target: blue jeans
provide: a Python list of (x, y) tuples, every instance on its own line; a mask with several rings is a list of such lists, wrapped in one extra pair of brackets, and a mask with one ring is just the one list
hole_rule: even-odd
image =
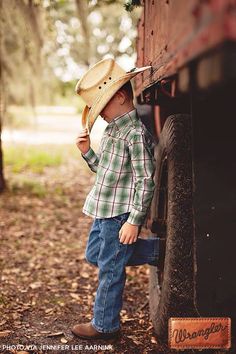
[(100, 332), (112, 332), (117, 331), (120, 327), (120, 312), (122, 308), (122, 299), (126, 278), (126, 274), (125, 267), (131, 265), (151, 264), (156, 262), (159, 254), (159, 238), (154, 238), (144, 239), (138, 238), (136, 242), (131, 244), (122, 244), (119, 240), (119, 232), (124, 222), (128, 219), (129, 213), (125, 213), (115, 217), (99, 219), (95, 219), (90, 232), (86, 248), (85, 256), (87, 261), (99, 268), (99, 283), (95, 297), (94, 308), (94, 315), (91, 322), (95, 329)]

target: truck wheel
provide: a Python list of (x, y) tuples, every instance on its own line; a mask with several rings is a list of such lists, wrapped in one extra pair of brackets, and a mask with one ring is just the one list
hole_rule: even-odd
[(150, 266), (149, 296), (150, 314), (157, 337), (165, 341), (168, 334), (168, 321), (170, 317), (177, 317), (190, 316), (194, 314), (194, 294), (195, 290), (194, 277), (194, 261), (195, 255), (193, 224), (193, 203), (192, 199), (193, 191), (193, 184), (191, 134), (191, 116), (183, 114), (177, 114), (168, 117), (162, 131), (159, 142), (155, 150), (156, 166), (155, 178), (156, 188), (151, 207), (151, 218), (152, 222), (151, 231), (165, 240), (165, 254), (159, 267)]

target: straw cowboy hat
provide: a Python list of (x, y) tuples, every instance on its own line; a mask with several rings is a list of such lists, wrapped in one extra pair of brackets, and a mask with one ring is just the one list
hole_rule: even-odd
[(135, 68), (128, 72), (124, 70), (111, 58), (107, 59), (103, 59), (91, 67), (80, 79), (77, 84), (75, 89), (76, 93), (82, 97), (86, 104), (86, 105), (82, 113), (82, 123), (83, 127), (87, 127), (90, 132), (95, 121), (98, 116), (103, 109), (116, 92), (128, 81), (136, 75), (141, 72), (147, 69), (151, 68), (151, 66), (142, 67), (140, 68)]

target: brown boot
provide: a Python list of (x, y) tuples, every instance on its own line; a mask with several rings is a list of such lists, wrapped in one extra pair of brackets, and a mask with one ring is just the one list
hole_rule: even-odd
[(99, 332), (92, 326), (91, 322), (88, 323), (80, 324), (75, 325), (72, 329), (72, 333), (78, 337), (84, 339), (101, 339), (105, 340), (109, 339), (118, 338), (120, 334), (120, 330), (113, 332), (109, 333), (105, 333)]

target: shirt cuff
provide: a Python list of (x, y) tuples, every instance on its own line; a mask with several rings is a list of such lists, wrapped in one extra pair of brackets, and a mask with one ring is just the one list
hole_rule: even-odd
[(142, 212), (133, 208), (131, 211), (127, 220), (127, 222), (133, 225), (142, 225), (144, 222), (146, 216), (146, 212)]
[(90, 161), (92, 162), (96, 160), (97, 157), (95, 153), (91, 147), (89, 149), (85, 154), (81, 153), (82, 156), (85, 160)]

